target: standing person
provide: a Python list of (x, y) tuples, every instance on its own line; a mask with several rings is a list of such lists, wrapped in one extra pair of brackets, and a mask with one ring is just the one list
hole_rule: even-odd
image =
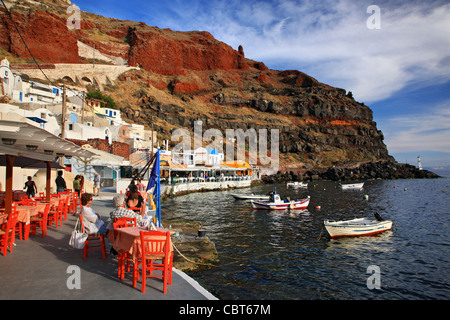
[(27, 196), (30, 198), (34, 198), (36, 193), (37, 193), (37, 188), (35, 182), (33, 181), (31, 176), (29, 176), (27, 177), (28, 181), (24, 183), (26, 184), (25, 185), (23, 189), (27, 189), (26, 192)]
[(107, 227), (101, 219), (101, 216), (98, 214), (90, 207), (92, 203), (93, 199), (93, 195), (89, 193), (82, 193), (81, 200), (82, 208), (80, 213), (82, 216), (84, 228), (86, 233), (91, 234), (105, 234), (107, 230)]
[[(96, 174), (95, 172), (94, 181), (93, 179), (94, 183), (94, 188), (93, 192), (94, 190), (94, 196), (99, 196), (100, 184), (100, 177), (97, 172)], [(96, 191), (97, 189), (97, 193), (96, 195)]]
[(81, 195), (84, 191), (84, 177), (81, 173), (79, 176), (80, 176), (80, 197)]
[(62, 178), (63, 172), (61, 169), (59, 172), (58, 170), (58, 175), (56, 179), (55, 178), (57, 193), (61, 193), (65, 191), (67, 188), (66, 183), (63, 177)]
[(76, 193), (77, 191), (78, 197), (79, 199), (80, 195), (80, 177), (81, 176), (77, 175), (74, 180), (73, 183), (73, 188)]

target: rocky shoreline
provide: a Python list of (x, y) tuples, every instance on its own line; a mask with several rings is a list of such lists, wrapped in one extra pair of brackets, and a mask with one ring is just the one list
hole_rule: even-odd
[(362, 180), (385, 179), (421, 179), (440, 178), (440, 176), (428, 170), (420, 170), (416, 167), (412, 165), (400, 163), (388, 160), (361, 163), (351, 166), (334, 166), (322, 169), (314, 169), (302, 172), (278, 172), (277, 174), (263, 177), (262, 180), (265, 183), (272, 183), (282, 181), (309, 181), (322, 180), (343, 181)]

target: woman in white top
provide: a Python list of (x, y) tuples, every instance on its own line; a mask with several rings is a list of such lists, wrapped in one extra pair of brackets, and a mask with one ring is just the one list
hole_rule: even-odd
[(96, 213), (90, 206), (92, 203), (93, 195), (89, 193), (83, 193), (81, 197), (81, 202), (82, 206), (81, 213), (83, 221), (84, 228), (86, 233), (91, 234), (105, 234), (107, 230), (106, 226), (101, 219), (100, 215)]

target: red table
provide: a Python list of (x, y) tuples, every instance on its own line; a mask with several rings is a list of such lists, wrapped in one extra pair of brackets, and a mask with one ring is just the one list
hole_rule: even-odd
[[(147, 227), (127, 227), (114, 230), (114, 232), (110, 231), (108, 234), (108, 239), (113, 243), (113, 247), (119, 252), (121, 250), (128, 252), (133, 261), (137, 261), (141, 250), (140, 249), (141, 242), (140, 239), (140, 231), (147, 231)], [(165, 232), (170, 231), (166, 229), (157, 227), (156, 230), (158, 231)], [(173, 250), (171, 242), (171, 251)], [(171, 231), (171, 235), (175, 233)]]
[(44, 202), (38, 202), (36, 206), (17, 206), (16, 209), (19, 214), (17, 223), (22, 223), (24, 236), (24, 240), (27, 240), (29, 238), (30, 224), (30, 218), (37, 215), (45, 210), (45, 207), (46, 203)]

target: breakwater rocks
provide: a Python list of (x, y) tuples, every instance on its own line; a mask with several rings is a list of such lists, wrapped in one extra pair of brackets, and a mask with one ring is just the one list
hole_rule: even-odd
[(394, 161), (380, 161), (374, 162), (361, 163), (354, 166), (340, 167), (335, 167), (335, 166), (323, 169), (315, 169), (303, 172), (304, 173), (286, 172), (279, 172), (275, 175), (262, 177), (263, 182), (268, 183), (273, 183), (283, 181), (302, 181), (323, 180), (342, 181), (376, 179), (406, 179), (429, 178), (440, 178), (440, 176), (428, 170), (420, 170), (416, 167), (412, 165), (393, 162)]

